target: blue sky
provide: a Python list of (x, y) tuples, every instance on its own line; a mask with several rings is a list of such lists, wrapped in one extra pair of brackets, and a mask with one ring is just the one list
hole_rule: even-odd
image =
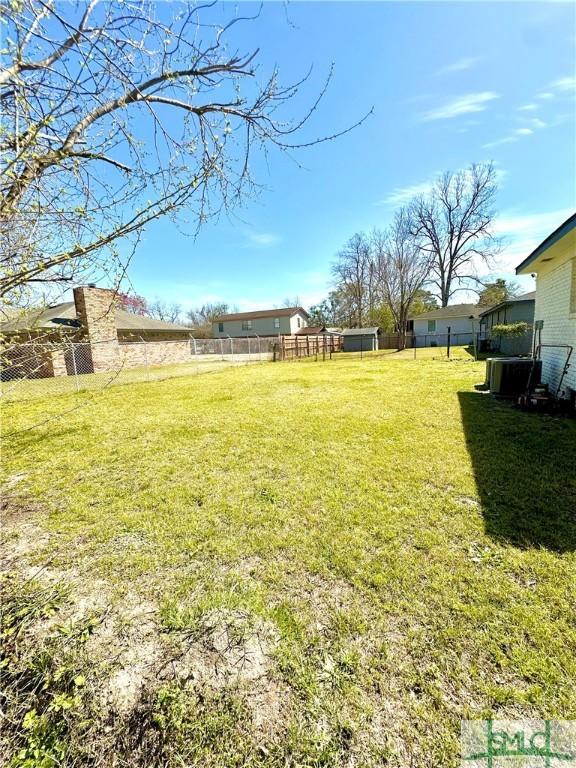
[[(324, 298), (330, 287), (330, 266), (339, 248), (357, 231), (385, 226), (396, 208), (416, 192), (423, 191), (441, 170), (462, 168), (472, 162), (495, 161), (499, 174), (498, 229), (509, 241), (497, 265), (481, 272), (512, 278), (514, 265), (576, 208), (575, 117), (574, 79), (575, 73), (576, 13), (572, 3), (298, 2), (289, 4), (266, 2), (257, 21), (235, 27), (234, 41), (242, 50), (259, 47), (262, 78), (277, 63), (283, 82), (294, 81), (315, 66), (297, 107), (313, 99), (333, 61), (334, 75), (329, 91), (303, 136), (330, 134), (349, 125), (374, 106), (374, 113), (362, 126), (338, 140), (288, 155), (277, 152), (252, 158), (252, 173), (265, 188), (232, 216), (208, 223), (196, 239), (186, 236), (169, 220), (155, 223), (145, 231), (129, 273), (134, 290), (150, 299), (160, 298), (190, 307), (221, 299), (244, 309), (269, 307), (297, 294), (305, 306)], [(224, 18), (234, 6), (228, 2), (214, 10)], [(246, 2), (238, 7), (244, 15), (256, 6)], [(530, 278), (521, 279), (522, 287), (531, 290)]]

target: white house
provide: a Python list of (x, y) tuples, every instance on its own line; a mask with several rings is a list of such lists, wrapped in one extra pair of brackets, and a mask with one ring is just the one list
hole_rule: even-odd
[(451, 345), (465, 345), (473, 343), (475, 334), (480, 333), (479, 314), (483, 308), (473, 304), (455, 304), (422, 313), (412, 318), (409, 327), (414, 333), (415, 341), (415, 346), (421, 347), (440, 346), (445, 346), (447, 342), (448, 330), (450, 328)]
[(576, 214), (574, 214), (544, 240), (516, 269), (516, 274), (521, 275), (535, 273), (537, 277), (534, 322), (534, 346), (542, 361), (542, 379), (548, 386), (551, 393), (576, 404)]
[(299, 330), (307, 326), (309, 317), (308, 313), (301, 307), (284, 308), (228, 314), (218, 317), (212, 324), (213, 337), (217, 338), (254, 336), (267, 337), (281, 335), (294, 335)]

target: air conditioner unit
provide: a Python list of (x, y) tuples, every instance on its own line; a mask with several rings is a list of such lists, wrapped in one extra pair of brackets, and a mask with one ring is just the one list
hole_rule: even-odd
[(529, 384), (534, 385), (540, 381), (542, 364), (539, 360), (535, 361), (530, 358), (509, 357), (511, 358), (491, 358), (490, 363), (490, 370), (489, 377), (491, 393), (504, 396), (516, 396), (525, 393)]

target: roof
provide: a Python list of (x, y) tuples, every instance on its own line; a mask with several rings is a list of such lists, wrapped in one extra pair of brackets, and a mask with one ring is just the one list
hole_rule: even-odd
[[(22, 330), (43, 329), (61, 330), (78, 328), (79, 324), (74, 302), (66, 302), (46, 308), (33, 310), (8, 321), (0, 323), (0, 331), (7, 332)], [(191, 333), (191, 329), (183, 326), (149, 317), (133, 314), (117, 307), (116, 311), (116, 329), (123, 331), (179, 331), (183, 333)]]
[(482, 308), (475, 304), (454, 304), (425, 312), (417, 315), (413, 315), (410, 319), (417, 320), (438, 319), (443, 318), (468, 317), (472, 316), (478, 317)]
[(516, 274), (520, 274), (541, 255), (557, 242), (569, 233), (576, 228), (576, 213), (574, 213), (562, 224), (555, 230), (543, 241), (530, 254), (516, 269)]
[(299, 312), (309, 317), (308, 312), (301, 307), (291, 307), (287, 308), (279, 308), (273, 309), (234, 313), (221, 315), (212, 322), (220, 322), (236, 320), (242, 320), (264, 318), (273, 317), (271, 318), (286, 317), (291, 317)]
[(296, 333), (296, 335), (318, 335), (326, 332), (326, 328), (322, 326), (308, 326), (299, 329)]
[(341, 333), (346, 336), (372, 335), (377, 335), (380, 329), (377, 327), (369, 327), (367, 328), (352, 328), (344, 329)]
[(512, 304), (520, 302), (524, 302), (535, 301), (536, 294), (535, 290), (522, 295), (514, 297), (511, 297), (504, 301), (496, 305), (487, 308), (480, 313), (480, 318), (490, 313), (501, 309)]
[(302, 335), (306, 336), (313, 335), (318, 335), (322, 334), (327, 335), (341, 335), (342, 333), (339, 329), (333, 328), (327, 328), (324, 326), (307, 326), (300, 329), (296, 331), (296, 335)]

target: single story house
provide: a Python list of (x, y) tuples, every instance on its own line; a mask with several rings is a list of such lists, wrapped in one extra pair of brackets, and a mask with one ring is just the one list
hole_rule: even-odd
[(536, 274), (536, 290), (534, 320), (534, 346), (536, 353), (542, 361), (542, 381), (547, 384), (551, 393), (572, 402), (576, 408), (576, 214), (573, 214), (541, 243), (516, 269), (517, 275)]
[[(480, 327), (483, 338), (490, 339), (490, 349), (509, 355), (521, 355), (530, 354), (532, 347), (532, 330), (534, 318), (535, 300), (535, 291), (515, 297), (512, 297), (480, 313)], [(492, 333), (492, 328), (496, 325), (507, 325), (519, 322), (524, 322), (528, 324), (529, 328), (526, 333), (519, 336), (497, 336)]]
[(467, 345), (473, 343), (475, 335), (479, 338), (480, 324), (480, 313), (483, 309), (476, 304), (462, 304), (456, 304), (428, 311), (409, 318), (409, 328), (413, 333), (413, 345), (419, 347), (446, 346), (448, 336), (448, 329), (450, 329), (451, 339), (451, 345)]
[(85, 333), (92, 331), (94, 323), (98, 324), (97, 312), (86, 312), (86, 299), (90, 307), (92, 297), (99, 299), (101, 294), (104, 298), (104, 306), (100, 308), (104, 316), (113, 315), (113, 324), (118, 341), (159, 341), (188, 339), (193, 332), (191, 328), (128, 312), (118, 307), (109, 309), (115, 292), (93, 286), (83, 286), (74, 289), (74, 301), (60, 303), (45, 308), (35, 309), (0, 323), (0, 335), (7, 339), (17, 338), (21, 339), (28, 338), (57, 339), (65, 335), (70, 338), (79, 338)]
[[(138, 367), (142, 365), (187, 362), (192, 357), (191, 329), (186, 327), (127, 312), (115, 306), (115, 291), (89, 285), (73, 288), (74, 302), (66, 302), (13, 317), (0, 324), (0, 340), (3, 347), (1, 376), (3, 380), (19, 378), (42, 378), (113, 371), (126, 367)], [(130, 344), (143, 341), (148, 344)]]
[(371, 327), (367, 328), (355, 328), (345, 329), (342, 331), (343, 341), (342, 351), (347, 352), (376, 351), (378, 348), (378, 337), (381, 330), (377, 327)]
[(226, 314), (219, 317), (212, 323), (213, 338), (242, 337), (252, 336), (269, 337), (281, 335), (293, 335), (308, 325), (309, 315), (302, 307), (285, 308)]

